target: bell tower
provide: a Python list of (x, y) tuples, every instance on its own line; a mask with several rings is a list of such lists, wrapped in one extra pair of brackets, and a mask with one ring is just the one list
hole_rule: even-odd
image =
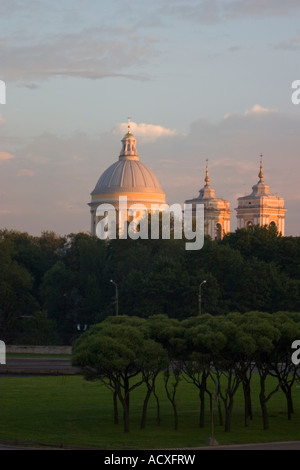
[(285, 214), (286, 210), (284, 206), (284, 199), (270, 193), (270, 187), (264, 183), (263, 164), (263, 155), (260, 155), (260, 169), (258, 174), (259, 180), (257, 184), (252, 187), (252, 194), (238, 198), (238, 207), (236, 208), (237, 214), (237, 228), (248, 228), (255, 225), (262, 226), (268, 225), (269, 226), (276, 226), (279, 233), (284, 234)]
[(208, 168), (208, 160), (206, 160), (206, 168), (205, 183), (204, 187), (200, 189), (198, 197), (196, 198), (184, 201), (187, 204), (192, 204), (193, 212), (194, 213), (196, 208), (196, 204), (204, 204), (204, 231), (205, 235), (209, 235), (213, 240), (221, 240), (225, 234), (230, 231), (230, 214), (231, 214), (229, 201), (216, 197), (214, 189), (210, 185), (210, 180)]

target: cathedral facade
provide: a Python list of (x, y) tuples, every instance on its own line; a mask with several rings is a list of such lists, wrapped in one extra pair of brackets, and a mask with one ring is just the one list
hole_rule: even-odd
[[(160, 205), (165, 203), (165, 194), (161, 187), (159, 182), (152, 170), (140, 161), (136, 147), (136, 140), (131, 132), (129, 123), (128, 125), (128, 131), (121, 141), (122, 145), (121, 151), (118, 160), (106, 169), (99, 179), (94, 189), (91, 194), (90, 210), (91, 218), (91, 227), (90, 231), (92, 235), (96, 235), (96, 229), (99, 218), (96, 213), (99, 205), (106, 204), (110, 204), (118, 213), (120, 197), (126, 197), (128, 207), (139, 204), (145, 206), (149, 212), (152, 204), (156, 204)], [(124, 214), (122, 210), (122, 217), (121, 224), (129, 221), (130, 217), (128, 211)]]
[[(97, 215), (97, 208), (103, 204), (107, 204), (115, 210), (119, 210), (120, 196), (126, 196), (128, 206), (141, 204), (150, 212), (152, 204), (159, 205), (165, 205), (165, 194), (161, 187), (159, 182), (153, 171), (140, 161), (136, 147), (136, 140), (130, 130), (130, 124), (128, 124), (128, 131), (121, 140), (122, 146), (118, 160), (106, 169), (99, 179), (91, 195), (91, 201), (89, 202), (91, 218), (91, 234), (95, 236), (97, 225), (100, 219)], [(284, 235), (285, 212), (284, 199), (270, 193), (270, 187), (265, 184), (261, 159), (258, 183), (252, 187), (252, 193), (246, 196), (238, 198), (238, 206), (235, 210), (237, 215), (237, 228), (249, 228), (256, 225), (261, 226), (269, 225), (276, 226), (278, 232)], [(200, 189), (198, 197), (185, 200), (185, 204), (191, 205), (194, 214), (198, 203), (204, 205), (204, 234), (209, 236), (214, 240), (221, 240), (225, 234), (230, 233), (230, 221), (231, 213), (229, 201), (216, 197), (215, 190), (211, 187), (208, 168), (206, 164), (205, 186)], [(130, 218), (127, 212), (124, 222), (128, 222)]]
[(197, 198), (184, 201), (187, 204), (192, 204), (193, 209), (191, 210), (195, 211), (196, 204), (204, 204), (204, 231), (205, 235), (208, 235), (213, 239), (219, 240), (223, 238), (224, 234), (230, 232), (230, 214), (231, 214), (229, 201), (216, 197), (214, 189), (210, 185), (210, 180), (208, 172), (208, 165), (206, 165), (206, 169), (205, 186), (200, 190)]
[(238, 198), (238, 207), (236, 208), (237, 216), (237, 228), (249, 228), (256, 225), (261, 226), (275, 226), (279, 232), (284, 236), (285, 226), (285, 214), (286, 210), (284, 206), (284, 199), (270, 193), (270, 187), (266, 185), (263, 179), (264, 177), (262, 163), (262, 157), (261, 155), (260, 170), (258, 175), (259, 179), (258, 183), (252, 187), (252, 193), (246, 196)]

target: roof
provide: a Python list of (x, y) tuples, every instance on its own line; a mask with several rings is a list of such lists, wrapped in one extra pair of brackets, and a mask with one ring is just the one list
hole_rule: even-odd
[(142, 192), (164, 194), (157, 178), (150, 168), (149, 168), (139, 160), (127, 159), (121, 159), (110, 166), (100, 177), (91, 195), (113, 192)]

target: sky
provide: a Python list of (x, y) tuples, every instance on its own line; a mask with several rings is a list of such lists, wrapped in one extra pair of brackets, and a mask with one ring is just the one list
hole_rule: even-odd
[(300, 236), (300, 193), (299, 186), (300, 164), (300, 105), (292, 103), (292, 83), (300, 78), (300, 0), (109, 0), (59, 0), (0, 0), (0, 78), (6, 87), (5, 105), (0, 98), (0, 228), (25, 232), (38, 236), (44, 231), (53, 231), (60, 235), (90, 231), (89, 196), (103, 171), (118, 159), (128, 115), (131, 117), (131, 129), (137, 140), (137, 148), (141, 161), (153, 170), (166, 194), (166, 203), (181, 203), (196, 196), (204, 184), (206, 159), (209, 167), (210, 182), (217, 196), (230, 201), (232, 232), (236, 229), (237, 198), (251, 193), (253, 185), (258, 182), (260, 154), (263, 154), (264, 180), (272, 193), (284, 198), (287, 211), (285, 235)]

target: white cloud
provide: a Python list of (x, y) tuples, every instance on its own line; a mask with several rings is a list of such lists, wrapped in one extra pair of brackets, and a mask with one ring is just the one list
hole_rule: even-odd
[[(265, 108), (258, 104), (256, 104), (251, 107), (253, 108), (247, 109), (245, 110), (242, 116), (260, 116), (272, 114), (277, 113), (277, 109)], [(237, 117), (241, 117), (241, 115), (237, 113), (226, 113), (223, 117), (224, 120), (231, 118)]]
[(251, 109), (247, 109), (244, 114), (247, 115), (263, 115), (276, 112), (278, 111), (275, 109), (273, 109), (265, 108), (256, 103)]
[[(169, 129), (159, 125), (150, 124), (142, 123), (138, 124), (134, 122), (130, 122), (130, 129), (135, 137), (138, 137), (145, 142), (152, 142), (160, 138), (167, 137), (172, 137), (177, 135), (177, 131)], [(128, 123), (121, 123), (114, 128), (113, 132), (124, 135), (128, 129)]]

